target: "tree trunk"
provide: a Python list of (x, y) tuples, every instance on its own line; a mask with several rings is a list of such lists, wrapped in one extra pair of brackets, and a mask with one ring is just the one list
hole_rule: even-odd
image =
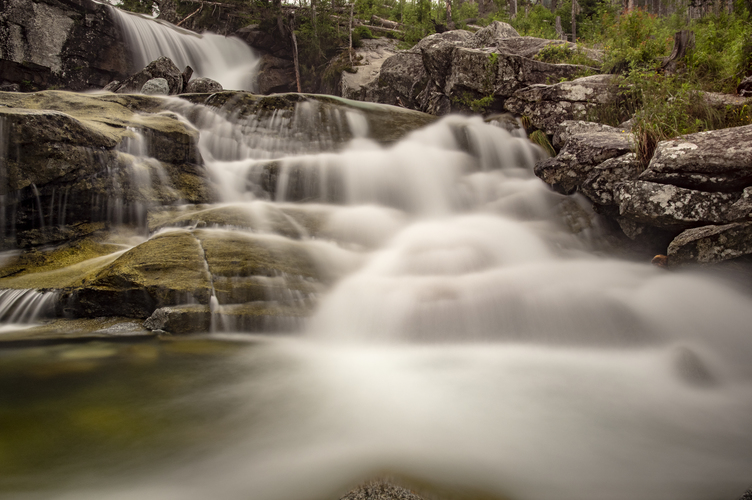
[(563, 30), (561, 22), (561, 18), (560, 16), (556, 16), (555, 21), (555, 29), (558, 36), (560, 40), (566, 40), (566, 35)]
[(445, 0), (446, 8), (446, 21), (447, 25), (451, 30), (453, 27), (452, 15), (451, 8), (451, 4), (450, 0)]
[(517, 0), (513, 0), (512, 2), (513, 12), (509, 14), (512, 19), (515, 19), (517, 14), (518, 8)]
[(572, 26), (572, 43), (576, 43), (577, 39), (576, 34), (576, 15), (579, 10), (577, 0), (572, 0), (571, 24)]
[(350, 66), (354, 65), (353, 64), (353, 59), (352, 54), (353, 50), (352, 39), (353, 17), (354, 11), (354, 2), (350, 4), (350, 11), (349, 34), (349, 50)]
[(662, 66), (662, 70), (668, 73), (675, 73), (677, 69), (678, 63), (684, 59), (688, 51), (694, 48), (695, 42), (694, 32), (687, 30), (683, 30), (676, 33), (674, 37), (674, 46), (672, 52), (668, 57), (664, 59)]
[(296, 38), (294, 28), (294, 14), (293, 14), (290, 25), (293, 48), (293, 54), (295, 74), (296, 76), (297, 92), (300, 93), (302, 92), (299, 67), (298, 51)]

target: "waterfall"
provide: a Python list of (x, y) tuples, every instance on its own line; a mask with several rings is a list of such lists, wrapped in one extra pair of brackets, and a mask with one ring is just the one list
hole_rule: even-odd
[(59, 294), (55, 292), (41, 292), (34, 290), (20, 290), (0, 290), (0, 320), (11, 328), (15, 325), (22, 324), (32, 324), (48, 315), (53, 311), (54, 305)]
[(192, 66), (195, 77), (206, 77), (217, 81), (226, 89), (254, 91), (258, 58), (251, 48), (239, 39), (209, 33), (197, 34), (180, 28), (166, 22), (141, 15), (127, 12), (111, 7), (116, 19), (124, 34), (126, 43), (132, 54), (135, 71), (143, 69), (146, 65), (162, 56), (170, 58), (181, 71), (186, 66)]
[[(248, 217), (166, 231), (193, 231), (208, 278), (213, 330), (242, 329), (233, 314), (238, 308), (276, 303), (316, 307), (310, 319), (282, 318), (281, 325), (296, 335), (257, 337), (242, 352), (204, 364), (192, 342), (163, 344), (190, 357), (179, 361), (204, 377), (214, 369), (225, 385), (174, 394), (174, 400), (137, 408), (152, 421), (150, 410), (168, 409), (170, 416), (196, 411), (201, 430), (180, 434), (194, 446), (177, 458), (154, 452), (158, 463), (110, 469), (99, 475), (85, 459), (63, 461), (65, 483), (58, 489), (12, 492), (10, 498), (40, 497), (85, 500), (146, 499), (334, 499), (364, 479), (390, 473), (436, 493), (436, 498), (530, 500), (681, 500), (738, 499), (752, 481), (752, 336), (752, 296), (721, 277), (707, 272), (664, 269), (614, 256), (598, 217), (580, 197), (555, 194), (532, 173), (543, 152), (524, 138), (475, 117), (447, 116), (390, 144), (378, 143), (365, 111), (306, 102), (277, 111), (208, 108), (169, 98), (170, 108), (192, 122), (200, 132), (198, 147), (223, 204), (185, 208), (185, 212), (244, 211)], [(232, 275), (246, 262), (233, 262), (220, 272), (210, 267), (210, 250), (201, 242), (231, 239), (245, 250), (263, 240), (265, 250), (308, 262), (327, 279), (316, 282), (305, 275), (264, 270), (253, 275)], [(97, 402), (90, 412), (71, 410), (76, 433), (106, 429), (123, 407)], [(148, 148), (137, 130), (121, 152), (139, 159)], [(156, 377), (161, 388), (179, 379), (166, 365)], [(38, 292), (11, 291), (30, 304), (42, 302)], [(169, 428), (160, 428), (155, 450), (170, 442)], [(150, 358), (145, 355), (128, 374), (143, 370)], [(147, 187), (147, 180), (134, 171), (131, 181)]]

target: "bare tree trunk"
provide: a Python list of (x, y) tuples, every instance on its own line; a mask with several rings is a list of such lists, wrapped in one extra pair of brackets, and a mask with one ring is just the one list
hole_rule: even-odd
[(517, 0), (513, 0), (512, 3), (513, 11), (510, 16), (513, 19), (515, 19), (518, 11), (518, 7)]
[(561, 23), (561, 18), (560, 16), (556, 16), (555, 21), (555, 26), (556, 32), (560, 40), (566, 40), (566, 35), (563, 30)]
[(349, 33), (349, 51), (350, 65), (352, 66), (353, 62), (352, 51), (353, 53), (352, 36), (353, 19), (354, 9), (354, 2), (350, 4), (350, 10)]
[(576, 15), (579, 11), (579, 6), (576, 0), (572, 0), (571, 25), (572, 23), (572, 43), (576, 43), (577, 38), (576, 35)]
[(290, 25), (293, 48), (294, 67), (295, 71), (297, 88), (297, 92), (300, 93), (302, 92), (299, 67), (298, 51), (296, 38), (294, 28), (294, 14), (293, 14)]
[(446, 8), (446, 19), (447, 27), (451, 29), (453, 28), (452, 13), (451, 8), (451, 4), (450, 0), (445, 0)]
[(674, 37), (674, 46), (671, 54), (663, 60), (662, 68), (665, 72), (670, 73), (676, 72), (678, 63), (686, 56), (688, 51), (694, 48), (695, 42), (694, 32), (687, 30), (683, 30), (676, 33)]

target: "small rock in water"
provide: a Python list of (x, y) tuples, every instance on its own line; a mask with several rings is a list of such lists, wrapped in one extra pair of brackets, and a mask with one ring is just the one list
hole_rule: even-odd
[(186, 87), (185, 93), (203, 93), (218, 92), (224, 90), (221, 84), (209, 78), (198, 78), (189, 82)]
[(422, 500), (424, 499), (411, 491), (384, 480), (371, 480), (357, 487), (346, 494), (339, 500)]
[(163, 78), (156, 78), (149, 80), (142, 86), (141, 91), (142, 94), (151, 95), (169, 95), (169, 86), (167, 80)]
[(105, 86), (102, 90), (104, 91), (115, 92), (120, 86), (121, 82), (117, 80), (113, 80)]
[(20, 92), (20, 85), (16, 83), (10, 83), (7, 82), (0, 84), (0, 91), (7, 92)]

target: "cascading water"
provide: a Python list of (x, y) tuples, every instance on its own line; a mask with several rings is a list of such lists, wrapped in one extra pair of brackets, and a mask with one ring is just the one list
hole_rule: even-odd
[[(268, 276), (268, 283), (282, 283), (272, 300), (320, 302), (301, 335), (261, 341), (230, 361), (236, 376), (219, 391), (232, 409), (207, 426), (234, 429), (219, 450), (159, 464), (160, 470), (117, 470), (106, 481), (67, 487), (42, 496), (71, 499), (328, 499), (371, 475), (395, 474), (452, 498), (603, 500), (736, 500), (752, 481), (752, 336), (752, 299), (749, 294), (709, 274), (664, 271), (645, 263), (610, 258), (598, 244), (598, 224), (585, 205), (551, 191), (531, 173), (540, 151), (528, 141), (472, 117), (447, 117), (388, 147), (372, 142), (357, 111), (327, 114), (328, 130), (306, 128), (323, 116), (309, 105), (267, 116), (236, 116), (175, 101), (172, 108), (190, 119), (201, 131), (200, 150), (226, 201), (253, 214), (254, 228), (205, 228), (229, 238), (261, 238), (306, 252), (333, 278), (331, 290), (291, 285), (297, 276)], [(223, 276), (212, 280), (212, 312), (227, 306), (233, 293), (214, 288), (237, 278)], [(218, 394), (209, 391), (193, 394), (210, 406)], [(289, 221), (301, 214), (316, 222), (305, 228)], [(354, 139), (337, 146), (343, 134)]]
[(162, 56), (170, 58), (179, 69), (189, 65), (194, 69), (196, 77), (207, 77), (217, 81), (226, 89), (245, 90), (254, 91), (258, 59), (252, 49), (239, 39), (208, 33), (199, 35), (162, 21), (110, 7), (124, 34), (127, 45), (131, 51), (135, 70), (143, 69), (146, 65)]

